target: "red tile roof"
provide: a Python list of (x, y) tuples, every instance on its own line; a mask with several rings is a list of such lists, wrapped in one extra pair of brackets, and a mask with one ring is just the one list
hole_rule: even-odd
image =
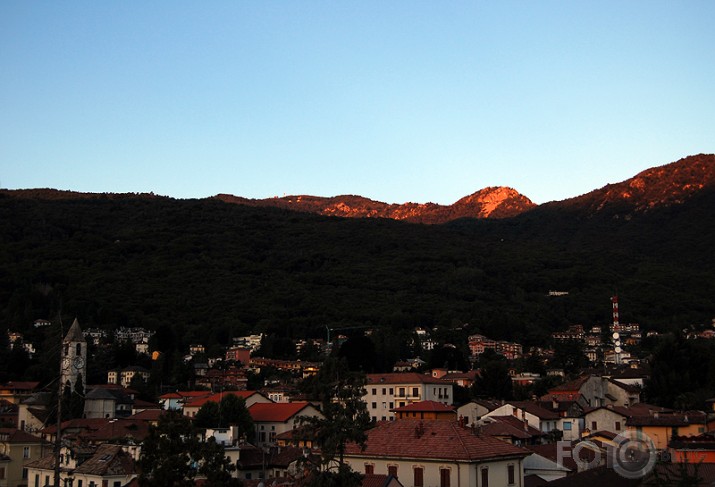
[(296, 402), (292, 403), (255, 403), (247, 409), (255, 422), (286, 422), (303, 411), (303, 410), (312, 405), (307, 402)]
[(390, 411), (401, 412), (455, 412), (454, 406), (447, 405), (439, 402), (433, 401), (421, 401), (419, 402), (412, 403), (405, 406), (393, 409)]
[(384, 487), (389, 486), (392, 481), (395, 481), (395, 478), (391, 476), (383, 474), (364, 474), (362, 481), (362, 487)]
[(573, 380), (562, 384), (548, 390), (548, 394), (542, 397), (548, 399), (549, 394), (563, 394), (572, 393), (574, 394), (579, 393), (582, 387), (591, 377), (590, 375), (585, 375)]
[(213, 394), (209, 391), (178, 391), (176, 392), (168, 393), (160, 396), (160, 399), (177, 399), (190, 398), (205, 397)]
[(549, 420), (550, 419), (556, 419), (560, 418), (559, 414), (552, 411), (546, 409), (540, 406), (536, 403), (528, 401), (514, 401), (506, 403), (508, 404), (514, 406), (527, 412), (541, 419)]
[(478, 435), (470, 428), (459, 426), (458, 422), (438, 421), (425, 421), (417, 424), (413, 421), (392, 421), (379, 423), (376, 427), (367, 432), (366, 448), (363, 452), (358, 444), (351, 443), (346, 446), (346, 453), (355, 456), (390, 458), (445, 459), (474, 462), (500, 458), (515, 458), (528, 456), (530, 452), (490, 436)]
[(6, 383), (1, 385), (0, 384), (0, 389), (23, 390), (32, 390), (37, 388), (40, 382), (20, 381), (10, 381)]
[(367, 385), (371, 386), (383, 384), (412, 384), (416, 383), (421, 384), (451, 384), (451, 382), (447, 382), (441, 379), (434, 378), (429, 375), (413, 372), (406, 372), (402, 373), (369, 374), (367, 374)]
[(631, 417), (626, 420), (626, 425), (631, 426), (663, 426), (674, 427), (687, 426), (691, 424), (705, 424), (706, 420), (706, 416), (704, 412), (696, 411), (688, 411), (690, 412), (672, 413), (660, 413), (656, 415), (640, 416), (635, 416)]
[(106, 425), (96, 430), (88, 430), (78, 435), (83, 439), (93, 442), (106, 442), (121, 439), (132, 438), (141, 442), (149, 435), (149, 422), (138, 419), (114, 419), (109, 421)]
[(491, 436), (511, 436), (515, 438), (528, 439), (536, 437), (544, 436), (544, 433), (513, 416), (492, 416), (493, 422), (487, 423), (482, 426), (482, 433)]
[(128, 417), (127, 419), (133, 419), (145, 421), (149, 422), (153, 422), (158, 421), (160, 417), (168, 411), (161, 409), (147, 409), (136, 413)]
[(41, 443), (43, 440), (22, 430), (14, 428), (0, 428), (0, 438), (2, 438), (0, 441), (6, 441), (10, 443)]
[(196, 399), (190, 401), (185, 404), (184, 407), (200, 407), (209, 402), (220, 403), (223, 398), (228, 395), (233, 395), (246, 399), (257, 393), (254, 391), (225, 391), (223, 392), (217, 393), (207, 396), (200, 397)]

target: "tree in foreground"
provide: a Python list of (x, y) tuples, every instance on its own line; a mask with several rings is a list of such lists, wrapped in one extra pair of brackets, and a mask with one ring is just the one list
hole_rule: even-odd
[(218, 404), (212, 401), (208, 402), (201, 407), (194, 418), (194, 425), (198, 428), (213, 428), (217, 427), (224, 428), (231, 426), (238, 426), (240, 434), (249, 436), (254, 430), (253, 421), (248, 410), (244, 399), (227, 391)]
[(347, 443), (354, 442), (364, 447), (367, 438), (366, 430), (370, 428), (372, 423), (364, 401), (366, 379), (364, 374), (349, 371), (346, 360), (329, 357), (312, 383), (312, 399), (321, 401), (324, 418), (306, 417), (300, 419), (305, 435), (321, 446), (321, 467), (311, 473), (309, 487), (354, 486), (361, 485), (361, 474), (352, 471), (344, 461), (345, 450)]
[(161, 416), (157, 427), (152, 427), (142, 446), (142, 453), (139, 463), (140, 470), (139, 483), (142, 487), (173, 487), (194, 486), (196, 477), (206, 477), (205, 485), (213, 487), (224, 486), (232, 487), (241, 485), (239, 480), (232, 478), (231, 473), (235, 468), (225, 455), (223, 448), (212, 439), (204, 443), (198, 439), (195, 429), (190, 420), (179, 413), (171, 411)]

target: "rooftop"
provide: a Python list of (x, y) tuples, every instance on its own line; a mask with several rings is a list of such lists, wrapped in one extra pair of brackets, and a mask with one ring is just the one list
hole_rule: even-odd
[(367, 431), (366, 447), (363, 452), (358, 444), (351, 443), (346, 446), (346, 453), (355, 456), (394, 458), (435, 459), (448, 459), (469, 462), (483, 461), (499, 458), (517, 458), (527, 456), (530, 452), (493, 437), (484, 435), (477, 435), (473, 429), (460, 426), (458, 422), (436, 421), (425, 421), (417, 424), (413, 421), (380, 422), (375, 428)]

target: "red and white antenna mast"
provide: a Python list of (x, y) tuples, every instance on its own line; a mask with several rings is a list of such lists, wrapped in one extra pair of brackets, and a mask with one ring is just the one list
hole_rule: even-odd
[(620, 327), (619, 320), (618, 297), (619, 296), (612, 296), (611, 298), (613, 310), (613, 323), (614, 331), (619, 331)]
[(612, 336), (614, 343), (614, 360), (617, 365), (621, 363), (621, 353), (622, 351), (620, 337), (619, 311), (618, 306), (618, 297), (614, 295), (611, 299), (613, 311), (613, 331)]

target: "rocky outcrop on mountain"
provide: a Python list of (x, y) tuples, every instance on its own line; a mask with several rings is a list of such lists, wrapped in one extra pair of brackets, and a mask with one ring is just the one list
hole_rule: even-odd
[(364, 218), (386, 218), (417, 223), (438, 224), (461, 218), (506, 218), (515, 216), (534, 207), (535, 204), (512, 188), (502, 187), (490, 187), (481, 190), (450, 205), (440, 205), (433, 203), (420, 204), (416, 203), (388, 204), (353, 195), (345, 195), (332, 197), (300, 196), (290, 196), (266, 199), (248, 199), (225, 194), (216, 195), (216, 198), (226, 202), (262, 207), (275, 207), (330, 216)]
[(694, 196), (709, 190), (715, 191), (715, 154), (701, 154), (686, 157), (669, 164), (648, 169), (625, 181), (608, 185), (580, 196), (562, 201), (541, 205), (556, 209), (561, 208), (579, 211), (591, 215), (605, 212), (626, 217), (639, 213), (644, 213), (657, 208), (680, 204)]

